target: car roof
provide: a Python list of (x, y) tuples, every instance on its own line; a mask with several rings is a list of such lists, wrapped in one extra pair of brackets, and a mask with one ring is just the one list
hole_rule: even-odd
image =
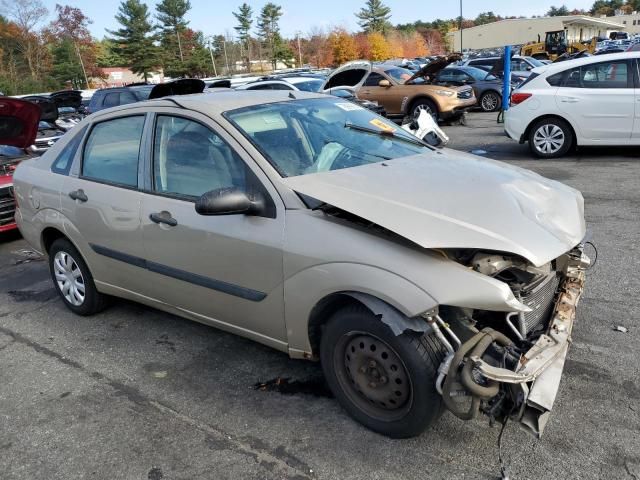
[(215, 89), (215, 91), (198, 94), (165, 97), (155, 100), (149, 100), (102, 110), (91, 115), (94, 119), (120, 111), (135, 110), (158, 107), (177, 106), (202, 113), (211, 116), (218, 116), (227, 111), (270, 103), (283, 102), (302, 99), (323, 98), (332, 98), (327, 95), (316, 93), (297, 91), (271, 90), (249, 90)]
[(577, 67), (594, 63), (599, 63), (609, 61), (624, 60), (636, 58), (636, 59), (640, 58), (640, 52), (624, 52), (620, 53), (612, 53), (605, 56), (592, 56), (569, 60), (562, 62), (545, 65), (541, 67), (538, 67), (532, 70), (534, 73), (541, 74), (551, 74), (563, 71), (569, 68)]

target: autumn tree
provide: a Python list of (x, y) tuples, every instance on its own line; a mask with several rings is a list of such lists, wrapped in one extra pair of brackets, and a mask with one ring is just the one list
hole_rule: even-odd
[(113, 42), (117, 44), (119, 53), (127, 62), (130, 69), (135, 73), (142, 75), (146, 82), (150, 74), (158, 65), (158, 52), (154, 42), (153, 28), (150, 21), (150, 16), (147, 5), (138, 0), (125, 0), (120, 4), (116, 18), (117, 22), (121, 25), (120, 29), (107, 32), (113, 36)]
[(329, 41), (333, 53), (334, 63), (337, 65), (353, 60), (357, 59), (358, 54), (353, 37), (344, 29), (336, 29), (330, 34)]
[(421, 34), (424, 39), (426, 49), (429, 55), (436, 55), (444, 53), (445, 49), (445, 43), (443, 39), (442, 35), (439, 30), (435, 29), (428, 29), (421, 32)]
[[(81, 79), (84, 80), (85, 88), (90, 88), (89, 77), (97, 77), (101, 75), (97, 66), (96, 55), (96, 48), (88, 27), (93, 22), (80, 9), (72, 6), (56, 4), (55, 9), (57, 17), (49, 26), (49, 31), (53, 37), (51, 43), (56, 44), (57, 49), (53, 53), (64, 58), (64, 62), (73, 62), (73, 57), (68, 57), (70, 47), (75, 55), (75, 62), (81, 71)], [(81, 83), (76, 76), (69, 79), (77, 88)], [(74, 68), (58, 68), (58, 71), (66, 71), (73, 72)], [(54, 58), (54, 70), (57, 62)], [(63, 45), (57, 45), (60, 41)]]
[(387, 58), (397, 58), (407, 56), (404, 52), (404, 38), (397, 32), (392, 30), (388, 32), (385, 38), (388, 47), (388, 51)]
[(370, 50), (370, 60), (375, 61), (380, 61), (388, 59), (390, 56), (390, 47), (385, 38), (380, 32), (373, 32), (368, 35), (368, 39)]
[(328, 44), (328, 36), (321, 27), (314, 27), (307, 33), (307, 40), (304, 44), (304, 55), (311, 63), (320, 68), (321, 67), (333, 64), (333, 55), (331, 49)]
[(381, 0), (367, 0), (365, 6), (359, 12), (354, 15), (359, 19), (358, 23), (363, 30), (367, 33), (374, 32), (383, 32), (387, 31), (390, 25), (389, 20), (391, 17), (390, 8), (383, 4)]
[(232, 12), (238, 23), (234, 28), (238, 34), (238, 36), (246, 54), (245, 60), (248, 73), (251, 68), (251, 30), (253, 22), (253, 11), (250, 5), (244, 3), (238, 8), (238, 12)]
[(35, 28), (48, 16), (48, 11), (40, 0), (2, 0), (0, 3), (0, 13), (4, 15), (18, 27), (15, 31), (16, 36), (13, 39), (16, 47), (24, 57), (28, 66), (30, 76), (34, 80), (38, 80), (41, 76), (45, 57), (47, 53), (42, 41), (39, 33)]

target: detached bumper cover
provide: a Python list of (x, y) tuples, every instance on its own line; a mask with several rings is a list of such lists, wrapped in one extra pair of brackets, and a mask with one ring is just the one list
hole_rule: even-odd
[(580, 251), (570, 258), (565, 277), (559, 288), (559, 295), (546, 333), (541, 336), (530, 350), (522, 356), (515, 371), (492, 366), (476, 356), (470, 358), (479, 372), (487, 378), (520, 387), (525, 397), (524, 407), (519, 411), (517, 420), (537, 436), (541, 435), (556, 397), (571, 337), (577, 306), (584, 288), (585, 278), (585, 270), (591, 261)]

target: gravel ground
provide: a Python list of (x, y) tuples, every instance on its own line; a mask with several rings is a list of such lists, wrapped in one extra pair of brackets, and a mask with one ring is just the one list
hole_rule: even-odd
[[(110, 309), (92, 318), (75, 317), (56, 299), (44, 259), (31, 256), (20, 235), (4, 235), (0, 240), (0, 473), (2, 479), (299, 479), (498, 479), (497, 427), (490, 428), (485, 418), (465, 423), (446, 413), (434, 429), (413, 440), (391, 440), (364, 429), (350, 419), (326, 392), (318, 364), (291, 360), (281, 353), (217, 330), (129, 302), (117, 301)], [(559, 161), (532, 161), (526, 148), (505, 138), (493, 114), (473, 113), (465, 126), (446, 127), (454, 149), (486, 151), (486, 156), (531, 169), (580, 189), (585, 196), (587, 220), (599, 252), (598, 263), (589, 276), (586, 294), (580, 306), (571, 349), (553, 415), (542, 440), (535, 440), (513, 425), (507, 425), (503, 445), (512, 479), (640, 479), (640, 356), (637, 351), (640, 334), (639, 266), (640, 162), (636, 151), (617, 149), (586, 150)], [(277, 378), (299, 381), (287, 392), (256, 390), (253, 385)], [(628, 327), (628, 333), (613, 331), (616, 324)]]

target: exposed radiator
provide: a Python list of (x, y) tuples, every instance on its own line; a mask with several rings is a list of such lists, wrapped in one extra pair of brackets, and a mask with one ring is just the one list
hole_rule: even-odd
[(560, 275), (554, 272), (530, 290), (525, 290), (521, 297), (521, 301), (533, 310), (524, 314), (525, 331), (528, 333), (538, 329), (549, 319), (554, 307), (554, 300), (560, 281)]

